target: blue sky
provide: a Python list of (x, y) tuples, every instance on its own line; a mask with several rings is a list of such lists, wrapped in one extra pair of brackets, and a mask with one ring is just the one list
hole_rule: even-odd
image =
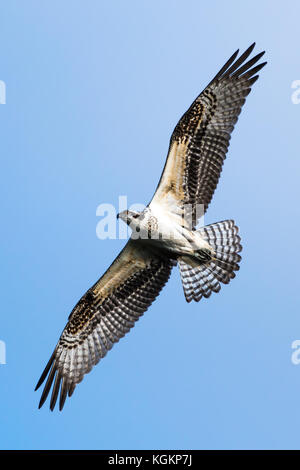
[[(197, 449), (300, 448), (300, 366), (292, 364), (292, 342), (300, 338), (298, 246), (299, 220), (299, 131), (300, 105), (292, 104), (292, 82), (300, 79), (300, 58), (298, 42), (300, 4), (294, 0), (276, 4), (270, 1), (139, 1), (12, 1), (2, 4), (0, 23), (0, 79), (6, 83), (6, 105), (0, 105), (2, 171), (1, 186), (1, 300), (0, 339), (6, 343), (6, 365), (0, 365), (0, 449), (152, 449)], [(224, 286), (219, 294), (193, 304), (185, 303), (178, 272), (174, 272), (165, 290), (135, 327), (80, 384), (62, 412), (49, 412), (48, 404), (38, 411), (39, 395), (33, 389), (56, 343), (71, 310), (85, 290), (98, 279), (124, 245), (124, 240), (99, 240), (96, 236), (96, 208), (101, 202), (117, 204), (119, 195), (127, 195), (129, 203), (148, 203), (158, 181), (165, 159), (170, 135), (178, 119), (236, 48), (245, 49), (255, 40), (257, 52), (265, 49), (268, 62), (248, 99), (235, 130), (218, 188), (206, 217), (206, 224), (232, 217), (240, 227), (243, 246), (241, 270), (229, 286)]]

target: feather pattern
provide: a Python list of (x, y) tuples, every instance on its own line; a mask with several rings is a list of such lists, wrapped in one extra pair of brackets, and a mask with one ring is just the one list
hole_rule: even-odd
[(156, 256), (144, 249), (140, 250), (136, 243), (129, 241), (124, 249), (101, 279), (82, 297), (69, 316), (69, 320), (47, 365), (37, 385), (36, 390), (46, 380), (39, 407), (43, 405), (52, 387), (50, 402), (50, 409), (53, 410), (59, 397), (59, 409), (63, 408), (67, 395), (71, 396), (76, 386), (100, 359), (104, 357), (116, 342), (125, 335), (155, 299), (169, 278), (174, 261)]
[(212, 260), (197, 267), (189, 266), (182, 258), (178, 260), (180, 271), (185, 297), (188, 302), (192, 300), (199, 301), (202, 297), (209, 298), (212, 292), (219, 292), (221, 288), (220, 282), (226, 284), (235, 277), (235, 273), (239, 268), (239, 263), (241, 259), (239, 253), (242, 249), (238, 232), (238, 227), (236, 227), (233, 220), (228, 220), (203, 227), (199, 231), (203, 237), (209, 244), (213, 250), (214, 254)]
[[(207, 209), (217, 186), (228, 148), (231, 134), (251, 87), (258, 77), (257, 73), (267, 62), (255, 65), (265, 52), (260, 53), (251, 59), (247, 61), (256, 44), (252, 44), (237, 60), (238, 51), (235, 52), (205, 89), (195, 100), (179, 121), (172, 134), (166, 163), (159, 183), (151, 203), (158, 203), (162, 204), (175, 199), (182, 207), (191, 207), (185, 215), (191, 228), (195, 226), (199, 218)], [(204, 210), (197, 211), (199, 204)]]

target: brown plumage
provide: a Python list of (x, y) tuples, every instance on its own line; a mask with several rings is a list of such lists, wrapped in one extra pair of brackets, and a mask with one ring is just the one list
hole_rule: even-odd
[(168, 193), (183, 205), (191, 204), (193, 213), (192, 226), (197, 224), (195, 209), (197, 204), (203, 204), (205, 213), (217, 186), (230, 141), (230, 137), (247, 96), (258, 77), (257, 73), (267, 62), (261, 63), (253, 67), (265, 52), (260, 53), (245, 63), (254, 48), (254, 43), (236, 60), (239, 50), (233, 54), (206, 88), (195, 100), (177, 124), (171, 137), (168, 155), (163, 173), (153, 199), (154, 202), (159, 201)]
[(60, 391), (59, 409), (62, 409), (67, 395), (71, 396), (75, 387), (99, 360), (105, 356), (108, 350), (131, 329), (142, 314), (147, 310), (169, 278), (174, 263), (169, 259), (154, 257), (152, 253), (138, 249), (130, 239), (125, 247), (101, 279), (84, 294), (69, 316), (69, 320), (49, 361), (37, 385), (36, 390), (40, 386), (48, 375), (48, 379), (44, 388), (39, 405), (41, 407), (46, 399), (53, 384), (50, 407), (53, 411)]

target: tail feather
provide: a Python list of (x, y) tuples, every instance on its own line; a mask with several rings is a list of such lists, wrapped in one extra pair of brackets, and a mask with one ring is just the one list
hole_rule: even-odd
[(212, 292), (219, 292), (221, 288), (220, 282), (226, 284), (235, 277), (235, 273), (239, 268), (241, 257), (238, 253), (242, 250), (238, 233), (238, 227), (236, 227), (233, 220), (229, 220), (220, 222), (201, 228), (199, 232), (204, 239), (208, 242), (214, 252), (213, 259), (207, 263), (198, 265), (187, 263), (188, 259), (184, 257), (178, 259), (181, 277), (186, 300), (189, 302), (192, 300), (199, 301), (202, 297), (209, 298)]

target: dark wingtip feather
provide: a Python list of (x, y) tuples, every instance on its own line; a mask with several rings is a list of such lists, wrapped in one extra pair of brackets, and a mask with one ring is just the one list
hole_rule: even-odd
[(56, 371), (55, 363), (54, 363), (49, 374), (48, 378), (43, 390), (39, 404), (39, 408), (41, 408), (46, 400), (52, 385), (52, 384)]
[(263, 51), (255, 56), (251, 59), (245, 63), (232, 74), (232, 77), (240, 76), (245, 72), (248, 70), (264, 55), (265, 51)]
[(76, 387), (77, 386), (73, 383), (71, 383), (71, 384), (68, 391), (68, 396), (71, 397), (74, 392), (74, 391)]
[(38, 389), (42, 384), (46, 378), (51, 367), (55, 358), (55, 352), (57, 351), (54, 351), (47, 364), (36, 386), (34, 390), (35, 391), (39, 390)]
[(216, 80), (225, 73), (228, 68), (233, 64), (239, 52), (239, 49), (237, 49), (227, 61), (214, 77), (208, 85), (208, 86)]
[(268, 62), (264, 62), (260, 64), (259, 64), (251, 69), (246, 71), (246, 72), (239, 76), (242, 78), (246, 78), (248, 79), (254, 75), (264, 67), (267, 63)]
[[(256, 44), (257, 43), (253, 42), (240, 57), (237, 57), (239, 50), (236, 51), (224, 65), (213, 79), (209, 84), (209, 85), (215, 81), (220, 79), (231, 77), (239, 77), (246, 73), (265, 53), (265, 51), (262, 51), (247, 62), (245, 62), (252, 52)], [(266, 63), (265, 63), (259, 67), (262, 68)]]
[(61, 380), (61, 376), (59, 372), (57, 372), (56, 375), (52, 391), (50, 403), (50, 410), (53, 411), (55, 407), (59, 392), (60, 388)]
[(64, 377), (62, 381), (60, 396), (59, 405), (59, 409), (61, 412), (64, 406), (65, 402), (68, 392), (68, 383), (66, 378)]

